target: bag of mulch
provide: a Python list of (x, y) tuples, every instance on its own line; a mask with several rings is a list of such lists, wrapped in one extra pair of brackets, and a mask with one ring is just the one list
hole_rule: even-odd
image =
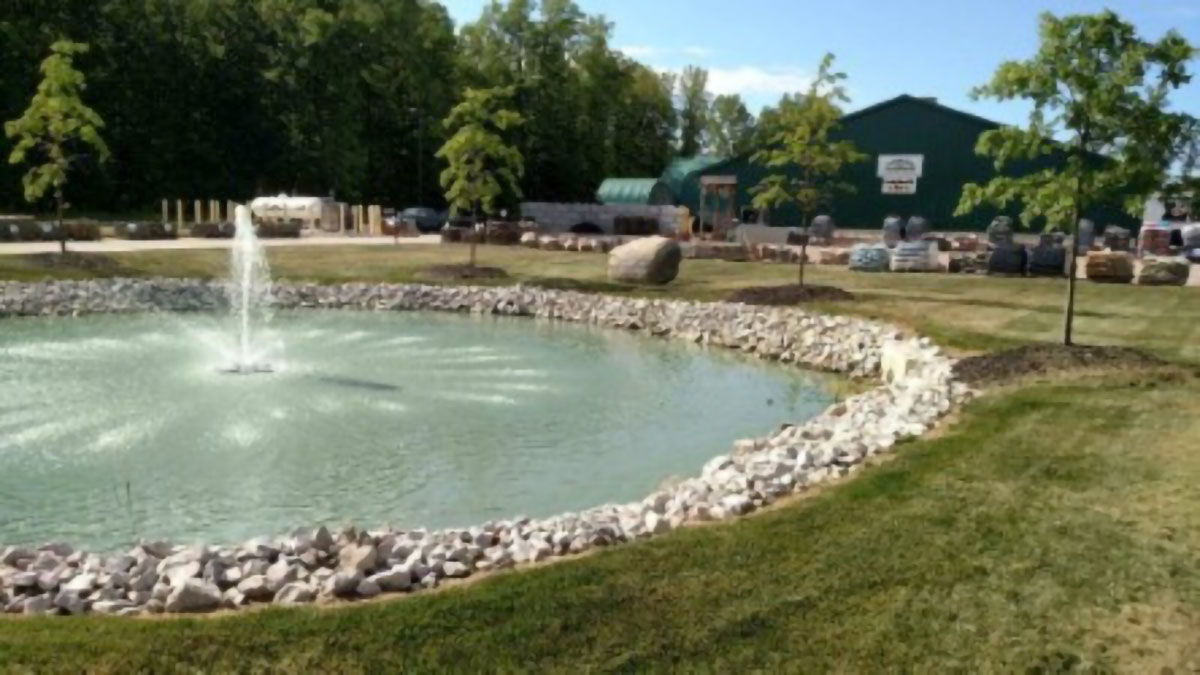
[(1014, 244), (997, 246), (989, 253), (987, 271), (988, 275), (1006, 275), (1023, 276), (1027, 265), (1028, 254), (1024, 246)]
[(878, 272), (887, 271), (889, 267), (890, 255), (886, 246), (881, 244), (858, 244), (851, 248), (848, 266), (850, 270), (866, 272)]
[(1029, 258), (1028, 271), (1031, 276), (1041, 276), (1060, 277), (1064, 275), (1067, 261), (1066, 250), (1063, 246), (1052, 243), (1043, 243), (1030, 251)]

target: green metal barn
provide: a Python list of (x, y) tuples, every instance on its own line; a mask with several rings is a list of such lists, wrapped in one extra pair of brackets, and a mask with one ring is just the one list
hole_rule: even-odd
[[(853, 141), (858, 150), (867, 155), (866, 160), (846, 169), (845, 180), (856, 187), (854, 194), (839, 197), (830, 211), (842, 228), (879, 228), (887, 215), (924, 216), (939, 230), (984, 230), (998, 211), (982, 208), (962, 218), (953, 216), (964, 183), (984, 183), (996, 174), (992, 161), (975, 153), (975, 144), (981, 133), (1000, 124), (938, 104), (934, 99), (903, 95), (845, 115), (838, 136)], [(767, 171), (751, 162), (749, 154), (717, 162), (703, 162), (672, 186), (676, 202), (699, 214), (699, 184), (702, 176), (731, 176), (736, 178), (736, 202), (732, 209), (743, 221), (749, 220), (751, 201), (749, 190), (763, 178)], [(1139, 222), (1116, 207), (1091, 209), (1086, 215), (1099, 225), (1115, 224), (1136, 229)], [(769, 223), (780, 226), (799, 225), (799, 214), (793, 209), (781, 209), (768, 215)], [(1037, 162), (1015, 165), (1010, 172), (1019, 173), (1052, 165), (1062, 158), (1049, 157)], [(705, 203), (705, 214), (712, 213), (717, 205), (711, 199)], [(1020, 208), (1013, 207), (1004, 212), (1016, 218)]]

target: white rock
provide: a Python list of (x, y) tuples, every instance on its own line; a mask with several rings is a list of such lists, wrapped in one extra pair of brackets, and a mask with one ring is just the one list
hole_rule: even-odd
[(165, 577), (173, 587), (182, 585), (185, 581), (199, 576), (202, 570), (202, 566), (199, 561), (191, 560), (179, 560), (172, 562), (168, 559), (164, 559), (159, 565), (157, 569), (160, 577)]
[(76, 576), (62, 586), (62, 591), (77, 593), (85, 593), (92, 590), (95, 586), (97, 581), (97, 575), (88, 573), (84, 573)]
[(222, 593), (216, 585), (197, 579), (185, 579), (178, 587), (173, 585), (172, 590), (165, 602), (164, 608), (167, 612), (176, 613), (203, 612), (212, 611), (220, 607), (222, 600)]
[(341, 571), (336, 573), (325, 581), (322, 590), (324, 594), (339, 597), (343, 597), (353, 595), (357, 590), (358, 585), (363, 579), (361, 572), (355, 571)]
[(327, 552), (334, 546), (334, 540), (328, 529), (324, 526), (320, 526), (313, 531), (311, 538), (311, 543), (312, 547), (318, 550)]
[(397, 565), (387, 571), (372, 575), (369, 579), (377, 583), (383, 591), (395, 592), (408, 590), (412, 584), (412, 575), (409, 569), (401, 565)]
[(351, 571), (360, 573), (366, 573), (372, 570), (376, 565), (377, 553), (375, 547), (369, 544), (351, 545), (344, 546), (339, 553), (339, 570), (344, 571)]
[(78, 615), (83, 614), (86, 610), (87, 604), (77, 591), (62, 591), (57, 594), (54, 603), (56, 607), (72, 615)]
[(382, 590), (379, 584), (371, 579), (362, 579), (357, 586), (355, 592), (360, 598), (371, 598), (380, 594)]
[(265, 576), (264, 574), (266, 584), (270, 592), (275, 593), (286, 584), (297, 580), (299, 575), (299, 565), (281, 557), (267, 569)]
[(53, 613), (56, 609), (51, 597), (48, 595), (44, 594), (23, 599), (22, 610), (25, 615), (41, 615)]
[(273, 601), (276, 604), (285, 605), (302, 604), (314, 602), (316, 596), (313, 590), (306, 584), (302, 582), (292, 582), (282, 587), (276, 594)]
[(273, 597), (278, 590), (287, 584), (281, 584), (277, 587), (273, 588), (264, 575), (254, 575), (244, 579), (237, 584), (236, 589), (239, 592), (249, 600), (254, 601), (260, 601), (267, 600)]
[(112, 615), (117, 614), (122, 610), (133, 607), (131, 602), (124, 600), (103, 600), (92, 603), (91, 609), (94, 613)]
[(453, 578), (460, 578), (469, 576), (471, 572), (470, 567), (462, 563), (452, 560), (444, 563), (442, 570), (445, 576)]

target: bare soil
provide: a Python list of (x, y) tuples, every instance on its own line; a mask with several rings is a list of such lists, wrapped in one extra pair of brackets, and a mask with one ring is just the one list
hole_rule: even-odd
[(1137, 349), (1127, 347), (1036, 344), (961, 359), (954, 367), (956, 377), (970, 384), (992, 384), (1031, 375), (1094, 369), (1137, 369), (1158, 367), (1167, 364), (1162, 359)]
[(503, 269), (495, 267), (463, 264), (432, 265), (421, 272), (420, 276), (430, 279), (442, 281), (474, 280), (479, 279), (499, 279), (509, 277), (508, 273)]
[(788, 306), (820, 301), (847, 301), (856, 299), (853, 294), (838, 287), (809, 284), (803, 286), (793, 284), (780, 286), (753, 286), (740, 289), (729, 295), (727, 301), (753, 305)]

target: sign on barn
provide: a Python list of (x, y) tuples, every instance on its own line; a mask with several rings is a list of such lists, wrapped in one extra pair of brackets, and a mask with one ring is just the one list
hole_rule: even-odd
[(922, 174), (924, 154), (885, 155), (878, 155), (877, 174), (882, 180), (882, 193), (892, 195), (916, 194), (917, 181)]

